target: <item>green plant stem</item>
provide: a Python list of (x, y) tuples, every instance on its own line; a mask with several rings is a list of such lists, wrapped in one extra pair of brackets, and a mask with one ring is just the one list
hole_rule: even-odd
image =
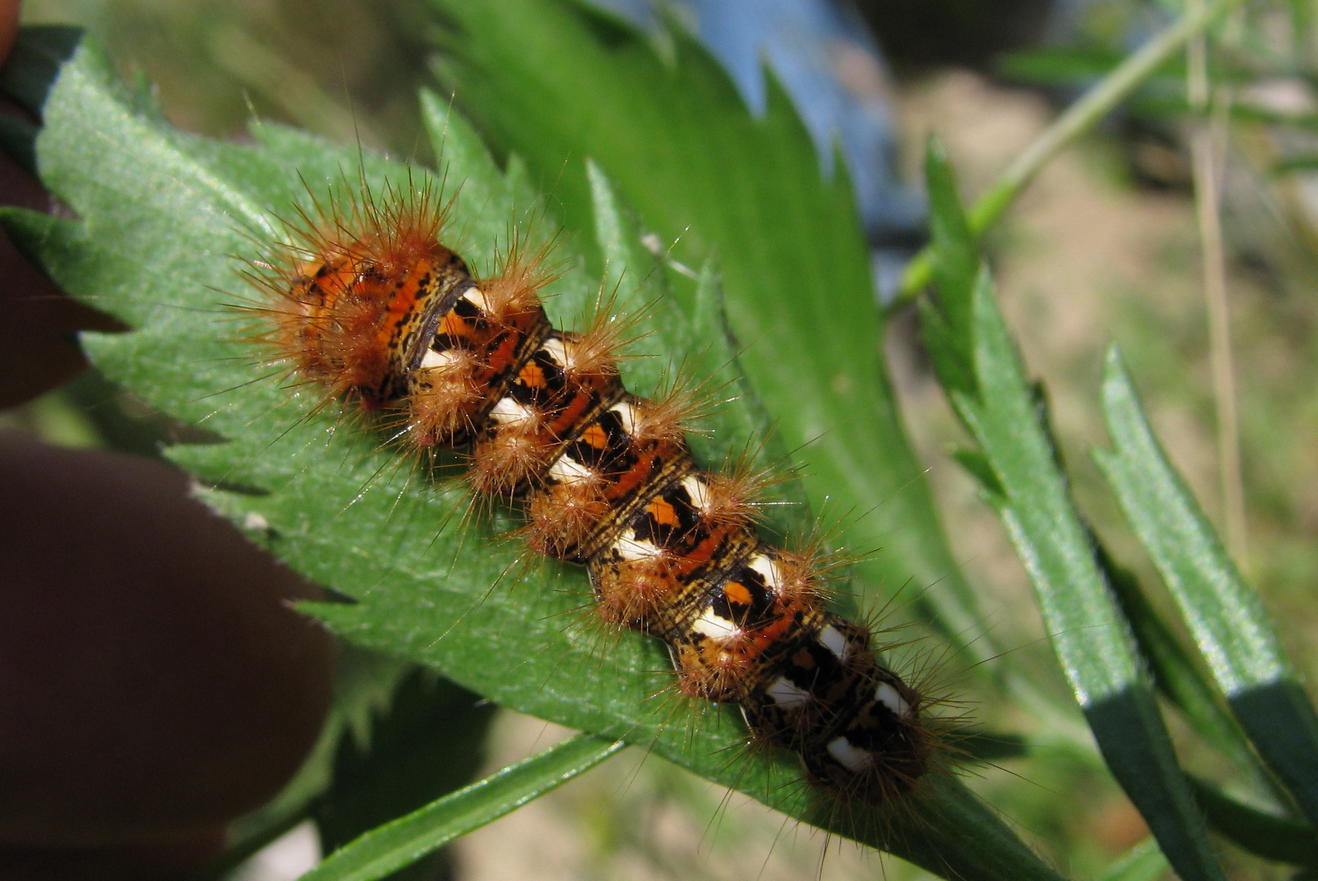
[[(972, 234), (978, 239), (997, 220), (1040, 170), (1069, 143), (1092, 128), (1166, 62), (1185, 49), (1190, 40), (1203, 32), (1225, 15), (1244, 4), (1247, 0), (1217, 0), (1189, 10), (1175, 23), (1136, 51), (1068, 108), (1005, 169), (991, 188), (978, 198), (967, 214)], [(932, 245), (928, 245), (915, 256), (907, 267), (896, 295), (886, 309), (891, 313), (904, 308), (930, 283), (932, 275)]]
[[(1190, 144), (1206, 318), (1208, 323), (1217, 428), (1218, 466), (1227, 546), (1243, 568), (1248, 569), (1247, 549), (1234, 368), (1230, 332), (1230, 317), (1220, 209), (1219, 162), (1222, 155), (1228, 111), (1228, 101), (1211, 88), (1207, 41), (1201, 33), (1188, 44), (1187, 99), (1197, 117), (1191, 120)], [(1204, 5), (1203, 0), (1187, 0), (1187, 9), (1196, 10)]]

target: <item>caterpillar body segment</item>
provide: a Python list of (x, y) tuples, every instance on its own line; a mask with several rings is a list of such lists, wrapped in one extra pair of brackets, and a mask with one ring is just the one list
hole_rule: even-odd
[(262, 338), (299, 379), (322, 385), (329, 396), (354, 400), (367, 410), (384, 410), (401, 426), (398, 435), (415, 448), (463, 448), (469, 461), (466, 478), (473, 492), (517, 504), (526, 515), (525, 538), (535, 552), (586, 567), (602, 619), (664, 641), (682, 694), (738, 706), (756, 741), (796, 752), (809, 780), (865, 802), (884, 805), (913, 788), (929, 767), (935, 743), (923, 714), (930, 702), (876, 658), (869, 628), (829, 612), (819, 562), (768, 543), (756, 530), (747, 481), (702, 470), (687, 449), (679, 405), (634, 396), (622, 386), (613, 338), (602, 328), (574, 334), (551, 326), (538, 294), (549, 279), (538, 259), (513, 254), (494, 278), (476, 278), (462, 258), (441, 242), (445, 207), (425, 188), (333, 205), (329, 220), (308, 220), (253, 273), (267, 300)]

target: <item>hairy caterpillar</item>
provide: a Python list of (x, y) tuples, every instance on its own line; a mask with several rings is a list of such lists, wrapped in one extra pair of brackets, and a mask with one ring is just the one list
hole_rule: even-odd
[[(163, 411), (203, 427), (225, 443), (172, 446), (168, 455), (200, 477), (205, 498), (298, 570), (357, 601), (313, 610), (350, 639), (434, 666), (499, 703), (604, 736), (628, 740), (803, 819), (891, 849), (934, 867), (955, 866), (967, 878), (987, 869), (981, 847), (950, 848), (938, 831), (958, 822), (998, 822), (944, 775), (926, 774), (928, 792), (901, 799), (899, 822), (877, 821), (839, 786), (809, 789), (781, 751), (765, 750), (752, 761), (731, 761), (746, 735), (714, 712), (675, 726), (670, 701), (651, 701), (660, 680), (658, 650), (646, 640), (617, 640), (604, 660), (599, 644), (563, 624), (565, 575), (548, 566), (536, 589), (513, 589), (498, 579), (507, 572), (507, 548), (454, 537), (449, 525), (467, 493), (443, 486), (422, 491), (377, 434), (349, 429), (324, 390), (311, 383), (263, 381), (252, 368), (254, 354), (220, 308), (235, 299), (234, 256), (249, 264), (285, 234), (275, 211), (335, 217), (307, 203), (308, 190), (321, 192), (355, 166), (375, 194), (406, 185), (408, 169), (374, 156), (334, 148), (306, 135), (271, 125), (254, 125), (255, 145), (227, 144), (183, 135), (148, 115), (136, 114), (97, 52), (84, 49), (67, 68), (47, 105), (40, 150), (53, 185), (81, 220), (23, 216), (13, 221), (62, 286), (90, 297), (134, 329), (130, 334), (87, 337), (83, 343), (101, 368)], [(524, 175), (495, 166), (472, 131), (433, 95), (424, 95), (421, 113), (457, 187), (451, 230), (475, 266), (497, 266), (494, 242), (535, 195)], [(568, 290), (598, 289), (571, 265), (556, 286), (560, 308)], [(671, 328), (707, 320), (673, 313), (658, 332), (670, 352), (688, 351), (664, 336)], [(624, 236), (641, 252), (634, 258), (611, 251), (614, 266), (643, 267), (654, 258), (639, 248), (640, 236)], [(84, 158), (87, 144), (133, 174), (109, 174)], [(602, 227), (617, 227), (602, 187), (598, 211)], [(273, 252), (285, 261), (300, 256), (276, 245)], [(627, 375), (644, 374), (645, 362), (631, 362)], [(721, 438), (732, 422), (716, 416)]]
[(809, 779), (871, 805), (884, 804), (910, 791), (929, 768), (934, 740), (924, 716), (929, 700), (875, 659), (869, 629), (826, 610), (822, 569), (810, 556), (775, 547), (757, 534), (747, 479), (709, 473), (695, 466), (685, 441), (682, 399), (651, 400), (630, 395), (619, 380), (616, 332), (601, 324), (581, 334), (555, 330), (537, 294), (549, 280), (539, 254), (527, 256), (514, 246), (495, 275), (477, 280), (461, 257), (443, 243), (446, 207), (430, 184), (330, 199), (325, 217), (306, 217), (257, 264), (251, 277), (268, 302), (254, 308), (267, 323), (259, 339), (291, 374), (372, 411), (384, 411), (394, 439), (412, 448), (465, 447), (467, 482), (475, 493), (518, 504), (526, 516), (525, 539), (535, 552), (587, 567), (600, 616), (611, 625), (636, 629), (664, 640), (684, 695), (738, 706), (755, 740), (796, 753)]

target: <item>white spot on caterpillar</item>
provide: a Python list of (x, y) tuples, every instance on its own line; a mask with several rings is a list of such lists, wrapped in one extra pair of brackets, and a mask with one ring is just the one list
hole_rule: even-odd
[(912, 715), (912, 709), (909, 704), (894, 687), (886, 682), (882, 682), (877, 688), (875, 694), (876, 699), (884, 706), (903, 719), (909, 719)]
[(714, 639), (726, 639), (737, 635), (741, 632), (739, 627), (731, 620), (718, 615), (711, 608), (706, 608), (702, 614), (692, 625), (692, 631)]
[(551, 336), (542, 343), (541, 349), (560, 369), (565, 368), (570, 364), (570, 353), (564, 340), (558, 337)]
[(846, 661), (847, 651), (846, 638), (833, 626), (829, 625), (823, 628), (819, 635), (819, 642), (840, 660)]
[(707, 511), (709, 506), (708, 484), (696, 474), (692, 474), (682, 480), (681, 485), (691, 500), (694, 507), (701, 511)]
[(479, 288), (472, 286), (463, 294), (463, 298), (469, 302), (484, 314), (489, 315), (492, 311), (490, 303), (485, 294)]
[(656, 558), (662, 555), (662, 550), (651, 542), (634, 538), (634, 532), (621, 538), (613, 545), (613, 549), (622, 560), (629, 562)]
[(867, 750), (856, 748), (846, 737), (838, 737), (828, 743), (827, 748), (828, 753), (840, 764), (849, 771), (859, 774), (870, 769), (874, 763), (874, 754)]
[(535, 420), (535, 413), (532, 409), (520, 404), (510, 397), (504, 397), (497, 402), (490, 412), (490, 418), (502, 425), (525, 425)]
[(634, 405), (628, 401), (621, 401), (610, 409), (617, 414), (623, 430), (629, 436), (635, 436), (637, 428), (638, 417)]
[(557, 459), (549, 468), (549, 477), (556, 482), (562, 484), (588, 481), (595, 475), (591, 468), (565, 454)]
[(789, 708), (795, 708), (808, 704), (813, 698), (812, 694), (789, 681), (786, 677), (778, 676), (765, 691), (778, 707)]
[(759, 554), (750, 559), (747, 565), (762, 577), (767, 587), (774, 589), (780, 589), (782, 584), (782, 575), (775, 561), (770, 556)]
[(420, 369), (424, 370), (443, 369), (458, 363), (464, 356), (454, 350), (437, 351), (433, 349), (426, 349), (420, 364)]

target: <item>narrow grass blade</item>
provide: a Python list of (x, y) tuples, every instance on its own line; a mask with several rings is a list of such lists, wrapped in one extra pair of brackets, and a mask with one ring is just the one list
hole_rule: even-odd
[(937, 304), (925, 303), (921, 312), (927, 342), (936, 371), (957, 414), (981, 449), (981, 468), (990, 470), (992, 479), (983, 483), (984, 495), (1002, 519), (1033, 584), (1043, 618), (1062, 667), (1110, 769), (1145, 818), (1172, 866), (1185, 879), (1221, 879), (1223, 875), (1207, 842), (1204, 824), (1176, 759), (1131, 633), (1097, 560), (1088, 532), (1073, 506), (1035, 391), (1027, 380), (993, 298), (993, 286), (986, 269), (974, 256), (974, 240), (957, 198), (951, 172), (939, 147), (929, 149), (927, 170), (935, 236)]
[(1170, 464), (1148, 425), (1117, 350), (1109, 352), (1102, 396), (1113, 451), (1096, 451), (1095, 456), (1128, 519), (1169, 588), (1218, 685), (1262, 758), (1283, 782), (1310, 821), (1318, 821), (1318, 720), (1257, 594), (1245, 582), (1220, 543), (1210, 524)]
[(461, 836), (491, 822), (599, 764), (622, 749), (625, 744), (585, 735), (578, 735), (527, 760), (505, 768), (494, 775), (440, 799), (412, 813), (370, 831), (326, 858), (318, 867), (302, 876), (302, 881), (370, 881), (384, 877)]

